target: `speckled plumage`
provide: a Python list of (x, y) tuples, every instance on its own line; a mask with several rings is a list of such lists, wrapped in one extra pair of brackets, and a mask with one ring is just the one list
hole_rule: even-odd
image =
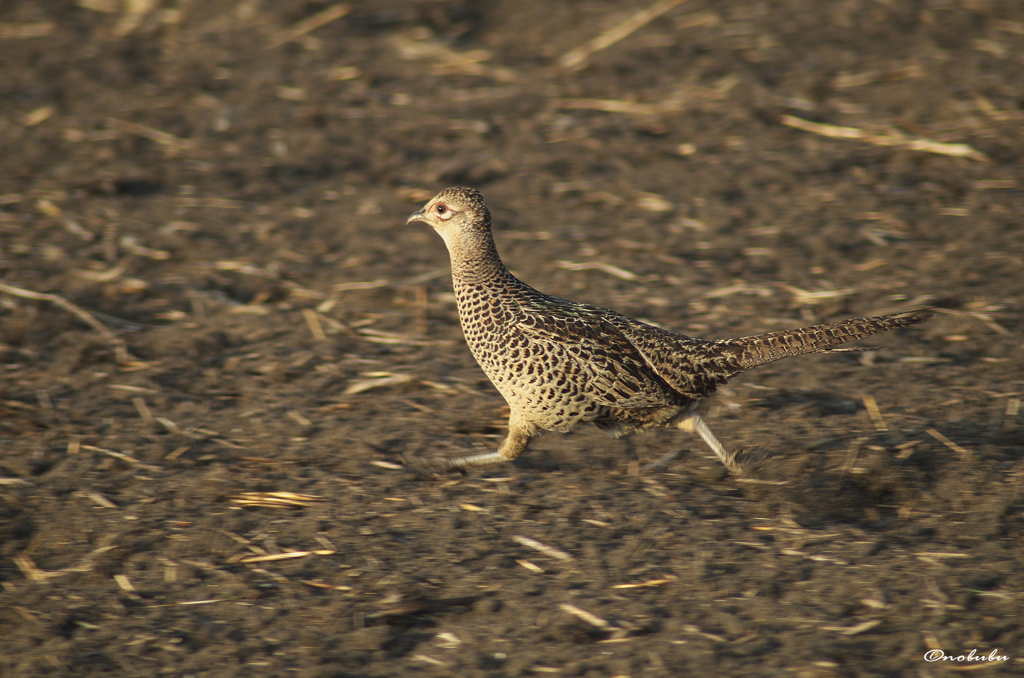
[(577, 424), (590, 422), (617, 435), (670, 424), (699, 433), (730, 470), (737, 470), (733, 455), (727, 454), (697, 414), (697, 405), (731, 377), (747, 369), (796, 354), (837, 351), (836, 346), (858, 338), (920, 322), (930, 315), (922, 310), (725, 340), (703, 340), (660, 329), (604, 308), (574, 302), (541, 293), (514, 277), (501, 262), (492, 238), (490, 213), (481, 195), (472, 188), (446, 188), (407, 220), (428, 223), (443, 237), (450, 253), (455, 296), (467, 344), (479, 364), (510, 406), (509, 435), (496, 452), (446, 460), (445, 468), (459, 469), (514, 459), (525, 449), (530, 439), (543, 430), (567, 431)]

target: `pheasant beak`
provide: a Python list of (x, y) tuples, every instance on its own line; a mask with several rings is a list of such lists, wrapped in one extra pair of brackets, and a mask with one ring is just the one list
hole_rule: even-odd
[(407, 220), (407, 225), (416, 222), (427, 222), (427, 219), (422, 208), (412, 214), (411, 214)]

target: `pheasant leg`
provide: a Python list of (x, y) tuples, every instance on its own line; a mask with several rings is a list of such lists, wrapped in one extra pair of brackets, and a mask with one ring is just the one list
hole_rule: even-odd
[[(688, 416), (678, 424), (677, 429), (690, 433), (697, 432), (725, 466), (730, 473), (739, 474), (740, 468), (735, 459), (735, 453), (728, 453), (711, 431), (703, 419), (695, 409)], [(682, 450), (676, 450), (663, 456), (656, 461), (644, 466), (644, 470), (661, 470), (670, 462), (680, 455)]]
[(523, 429), (510, 425), (508, 437), (502, 442), (497, 451), (441, 460), (439, 465), (443, 471), (462, 471), (470, 468), (511, 461), (519, 457), (527, 447), (532, 437)]

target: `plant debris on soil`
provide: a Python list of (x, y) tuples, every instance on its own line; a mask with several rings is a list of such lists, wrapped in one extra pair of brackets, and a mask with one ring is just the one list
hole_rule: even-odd
[[(649, 676), (938, 676), (965, 670), (1006, 677), (1024, 672), (1024, 222), (1024, 7), (1017, 0), (736, 0), (547, 2), (236, 0), (11, 0), (0, 5), (0, 668), (3, 676)], [(860, 342), (869, 352), (792, 358), (740, 375), (702, 408), (710, 426), (746, 471), (729, 477), (698, 438), (668, 429), (617, 441), (592, 428), (543, 436), (516, 462), (439, 478), (413, 472), (416, 462), (494, 449), (504, 435), (507, 409), (462, 342), (443, 242), (426, 227), (405, 226), (405, 216), (450, 184), (480, 188), (494, 213), (497, 247), (517, 276), (546, 293), (607, 307), (696, 337), (725, 338), (931, 305), (939, 311), (929, 322)], [(685, 453), (657, 473), (642, 467), (678, 447)]]

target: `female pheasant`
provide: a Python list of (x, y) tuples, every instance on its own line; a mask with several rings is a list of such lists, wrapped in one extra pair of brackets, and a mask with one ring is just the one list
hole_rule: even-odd
[(447, 188), (410, 216), (407, 223), (426, 222), (440, 234), (449, 249), (455, 294), (462, 327), (471, 353), (510, 406), (509, 433), (497, 451), (444, 460), (441, 466), (450, 471), (516, 459), (541, 430), (567, 431), (577, 424), (590, 422), (617, 435), (670, 424), (699, 434), (732, 473), (739, 470), (733, 454), (728, 454), (697, 413), (698, 405), (728, 379), (748, 369), (793, 355), (851, 350), (835, 347), (859, 338), (921, 322), (931, 314), (925, 309), (725, 340), (703, 340), (660, 329), (612, 311), (543, 294), (514, 277), (501, 261), (492, 237), (490, 213), (480, 193), (472, 188)]

